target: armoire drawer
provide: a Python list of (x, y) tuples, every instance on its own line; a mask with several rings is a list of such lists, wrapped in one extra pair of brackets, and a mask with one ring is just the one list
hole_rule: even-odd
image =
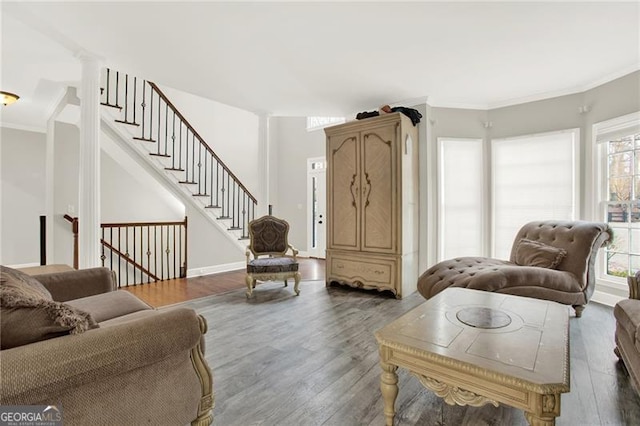
[(397, 290), (394, 285), (398, 280), (397, 278), (398, 258), (375, 255), (369, 255), (361, 252), (357, 254), (327, 251), (327, 283), (334, 281), (339, 283), (367, 289), (389, 290), (397, 294)]

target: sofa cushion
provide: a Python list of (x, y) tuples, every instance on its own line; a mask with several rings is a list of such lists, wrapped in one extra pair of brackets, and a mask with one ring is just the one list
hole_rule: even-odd
[(78, 309), (88, 312), (98, 323), (133, 313), (138, 311), (154, 309), (153, 308), (125, 290), (118, 290), (112, 292), (95, 295), (69, 301), (65, 303)]
[(614, 317), (616, 318), (617, 322), (625, 331), (633, 342), (637, 350), (640, 351), (640, 300), (630, 299), (624, 299), (617, 303), (614, 308)]
[(524, 238), (522, 238), (518, 243), (515, 252), (515, 264), (522, 266), (529, 266), (546, 268), (555, 270), (567, 254), (566, 250), (548, 245), (538, 241), (534, 241)]
[(87, 313), (63, 303), (54, 301), (46, 297), (37, 286), (33, 285), (19, 275), (5, 272), (3, 267), (0, 282), (0, 349), (7, 349), (68, 334), (78, 334), (98, 326), (91, 316)]
[(9, 280), (13, 282), (19, 282), (24, 290), (25, 292), (34, 291), (33, 296), (40, 296), (49, 300), (52, 300), (52, 296), (48, 290), (35, 278), (20, 271), (4, 266), (0, 266), (0, 280), (4, 281)]

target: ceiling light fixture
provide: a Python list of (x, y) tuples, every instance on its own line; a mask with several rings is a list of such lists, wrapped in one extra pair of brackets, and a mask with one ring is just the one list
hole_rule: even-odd
[(1, 103), (5, 106), (9, 105), (15, 102), (19, 99), (19, 96), (15, 94), (8, 92), (0, 91), (0, 93)]

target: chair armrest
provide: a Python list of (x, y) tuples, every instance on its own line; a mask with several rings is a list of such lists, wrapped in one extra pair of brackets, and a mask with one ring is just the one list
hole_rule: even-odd
[(76, 270), (56, 273), (44, 274), (33, 277), (43, 284), (51, 294), (54, 300), (62, 302), (117, 290), (116, 280), (114, 272), (106, 268), (90, 268), (88, 269)]
[(251, 253), (250, 246), (247, 246), (245, 253), (246, 257), (246, 263), (248, 264), (250, 260)]
[(184, 351), (186, 357), (197, 344), (206, 330), (205, 323), (192, 309), (180, 308), (166, 311), (159, 311), (154, 315), (116, 325), (91, 330), (79, 335), (69, 335), (1, 351), (0, 356), (0, 371), (2, 378), (2, 386), (0, 392), (0, 404), (19, 405), (42, 401), (56, 401), (56, 396), (68, 389), (80, 387), (150, 365)]
[(290, 244), (289, 243), (288, 248), (292, 251), (294, 260), (295, 259), (297, 259), (297, 255), (299, 252), (295, 247)]

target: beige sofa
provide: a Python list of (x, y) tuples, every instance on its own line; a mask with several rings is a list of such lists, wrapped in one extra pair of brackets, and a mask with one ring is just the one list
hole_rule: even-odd
[(640, 395), (640, 270), (632, 277), (628, 277), (629, 291), (630, 291), (629, 298), (618, 302), (614, 308), (614, 315), (616, 322), (615, 340), (616, 344), (615, 353), (623, 363), (630, 377), (631, 382), (636, 392)]
[(418, 282), (418, 290), (427, 300), (448, 287), (459, 287), (490, 291), (549, 300), (574, 306), (576, 317), (580, 317), (595, 288), (595, 263), (599, 249), (612, 240), (612, 232), (608, 225), (603, 223), (580, 221), (536, 221), (525, 224), (516, 235), (509, 260), (480, 257), (462, 257), (443, 261), (433, 266), (423, 273)]
[(206, 322), (191, 309), (180, 308), (155, 310), (126, 291), (117, 290), (112, 273), (105, 267), (29, 277), (17, 271), (2, 266), (0, 292), (2, 302), (0, 368), (1, 378), (0, 405), (51, 405), (62, 406), (64, 425), (131, 425), (135, 424), (174, 425), (207, 425), (211, 423), (213, 402), (212, 376), (203, 356), (203, 335), (206, 331)]

